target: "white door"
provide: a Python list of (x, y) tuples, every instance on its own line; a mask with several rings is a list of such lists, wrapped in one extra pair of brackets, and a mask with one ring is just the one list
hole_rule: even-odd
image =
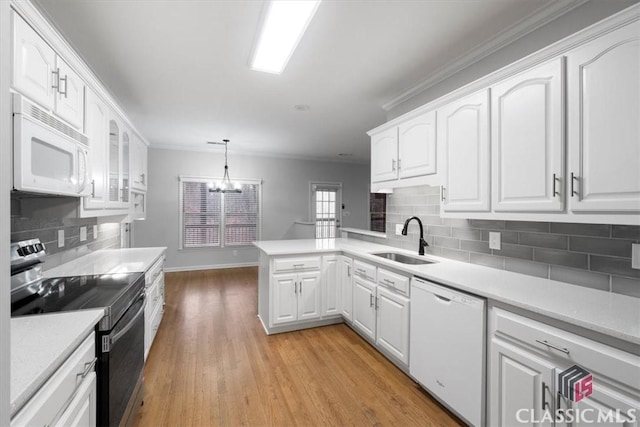
[(298, 300), (297, 317), (299, 321), (321, 318), (321, 300), (320, 277), (320, 272), (311, 272), (309, 273), (300, 273), (298, 276)]
[(86, 132), (89, 139), (89, 145), (91, 168), (91, 185), (92, 191), (91, 195), (84, 198), (83, 203), (84, 209), (103, 209), (106, 207), (107, 193), (107, 153), (108, 155), (107, 145), (109, 140), (108, 117), (108, 111), (104, 102), (90, 89), (87, 90), (86, 105)]
[(54, 86), (58, 79), (54, 76), (56, 53), (17, 13), (12, 13), (14, 41), (13, 50), (13, 87), (18, 91), (50, 111), (54, 111), (56, 90)]
[(535, 420), (544, 420), (543, 415), (546, 408), (553, 416), (554, 400), (554, 367), (550, 362), (536, 357), (522, 348), (508, 344), (498, 340), (492, 340), (490, 353), (489, 404), (489, 417), (487, 425), (499, 427), (522, 426), (552, 426), (551, 422), (547, 420), (536, 424)]
[(340, 274), (341, 306), (341, 311), (344, 318), (349, 321), (352, 321), (353, 305), (353, 284), (352, 279), (353, 263), (352, 259), (344, 256), (341, 257)]
[(271, 276), (271, 287), (272, 297), (271, 295), (272, 307), (271, 320), (273, 325), (295, 321), (297, 318), (297, 274), (279, 274)]
[(342, 205), (342, 183), (322, 183), (310, 182), (311, 195), (310, 206), (311, 217), (315, 224), (315, 238), (335, 238), (338, 234), (338, 230), (341, 225)]
[(398, 129), (399, 137), (399, 155), (397, 167), (399, 178), (406, 178), (426, 175), (436, 173), (436, 115), (435, 111), (431, 111), (401, 124)]
[(560, 57), (546, 64), (540, 65), (491, 87), (492, 159), (494, 210), (512, 212), (562, 211), (564, 196), (564, 146), (564, 58)]
[(341, 294), (339, 273), (340, 265), (339, 256), (335, 255), (333, 256), (324, 256), (322, 260), (322, 316), (340, 315), (340, 307)]
[(490, 206), (489, 193), (489, 183), (490, 161), (489, 155), (488, 90), (483, 90), (464, 98), (450, 103), (438, 111), (438, 139), (444, 148), (444, 161), (446, 169), (445, 184), (442, 189), (444, 201), (443, 206), (444, 211), (489, 211)]
[(394, 293), (381, 286), (378, 286), (376, 302), (377, 314), (376, 343), (393, 355), (403, 363), (409, 364), (409, 299)]
[(366, 336), (375, 341), (376, 318), (375, 303), (376, 285), (368, 282), (357, 276), (354, 276), (353, 285), (353, 323), (357, 329)]
[(60, 80), (58, 92), (56, 98), (56, 113), (63, 119), (82, 132), (84, 124), (84, 116), (85, 86), (79, 75), (74, 72), (59, 56), (56, 61)]
[(54, 425), (57, 427), (77, 427), (96, 426), (97, 396), (97, 378), (95, 372), (90, 372), (84, 379), (78, 388), (77, 393), (65, 411)]
[(568, 96), (569, 179), (570, 210), (578, 211), (640, 212), (640, 22), (635, 22), (592, 41), (567, 54)]
[(394, 127), (371, 137), (371, 182), (379, 182), (397, 179), (398, 175), (397, 167), (398, 153), (398, 130)]

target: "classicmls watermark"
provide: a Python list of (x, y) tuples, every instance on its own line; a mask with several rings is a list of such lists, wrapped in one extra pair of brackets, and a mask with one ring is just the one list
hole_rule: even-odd
[[(627, 422), (634, 423), (637, 418), (635, 409), (633, 408), (623, 414), (619, 409), (606, 411), (593, 408), (570, 408), (564, 409), (557, 407), (554, 412), (546, 408), (538, 413), (534, 408), (524, 408), (516, 411), (516, 420), (521, 423), (539, 423), (546, 422), (595, 424), (599, 425), (607, 423), (620, 423)], [(579, 402), (593, 394), (593, 377), (591, 373), (578, 365), (574, 365), (559, 373), (557, 377), (557, 394), (573, 402)]]

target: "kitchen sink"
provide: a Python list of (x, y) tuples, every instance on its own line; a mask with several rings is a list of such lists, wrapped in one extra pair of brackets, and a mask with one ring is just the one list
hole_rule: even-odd
[(436, 261), (420, 258), (415, 257), (393, 252), (385, 252), (381, 253), (373, 253), (372, 255), (405, 264), (419, 265), (436, 263)]

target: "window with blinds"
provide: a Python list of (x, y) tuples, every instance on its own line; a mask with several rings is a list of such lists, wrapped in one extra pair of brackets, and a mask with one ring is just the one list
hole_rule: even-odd
[(242, 193), (217, 193), (209, 191), (209, 180), (201, 179), (191, 179), (181, 178), (181, 242), (183, 248), (208, 247), (217, 247), (250, 245), (252, 241), (259, 240), (260, 211), (259, 207), (260, 183), (242, 183)]

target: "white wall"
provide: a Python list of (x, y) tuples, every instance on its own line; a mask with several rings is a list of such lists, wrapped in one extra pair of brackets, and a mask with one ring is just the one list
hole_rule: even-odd
[[(259, 179), (263, 180), (262, 197), (262, 240), (282, 239), (290, 237), (295, 220), (309, 220), (309, 181), (342, 182), (344, 211), (349, 212), (350, 216), (343, 216), (343, 227), (368, 228), (369, 165), (241, 155), (229, 153), (229, 170), (232, 179)], [(135, 247), (167, 246), (167, 269), (188, 269), (240, 265), (258, 265), (258, 251), (253, 247), (223, 249), (191, 249), (179, 250), (179, 175), (219, 177), (223, 172), (224, 156), (220, 153), (170, 150), (164, 149), (149, 149), (149, 181), (147, 205), (148, 214), (145, 221), (135, 221), (133, 227), (133, 243)], [(237, 255), (232, 254), (237, 249)]]
[(11, 99), (9, 95), (10, 45), (10, 11), (9, 2), (0, 0), (0, 141), (0, 278), (0, 349), (0, 425), (4, 426), (9, 425), (10, 387), (10, 278), (9, 264), (10, 230), (10, 198), (9, 191), (11, 184), (10, 170), (12, 170), (11, 163)]
[(388, 121), (449, 93), (463, 86), (531, 54), (599, 21), (640, 1), (640, 0), (591, 0), (488, 56), (418, 94), (388, 111), (387, 116)]

